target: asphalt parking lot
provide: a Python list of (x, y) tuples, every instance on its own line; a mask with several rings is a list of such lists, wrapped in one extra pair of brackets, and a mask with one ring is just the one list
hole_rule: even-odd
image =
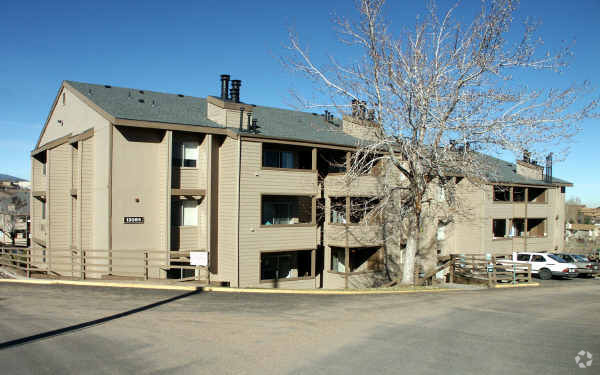
[[(0, 342), (0, 372), (8, 374), (127, 373), (308, 374), (391, 373), (448, 374), (531, 374), (597, 374), (600, 364), (600, 280), (542, 280), (542, 287), (421, 294), (339, 296), (206, 293), (187, 294), (182, 292), (109, 288), (0, 284)], [(592, 353), (594, 360), (590, 368), (577, 368), (575, 357), (581, 349)]]

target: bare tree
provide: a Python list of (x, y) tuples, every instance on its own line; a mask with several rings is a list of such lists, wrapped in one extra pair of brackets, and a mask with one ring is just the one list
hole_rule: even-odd
[(21, 214), (22, 210), (27, 207), (27, 200), (22, 195), (16, 194), (6, 199), (3, 205), (6, 209), (0, 213), (2, 220), (0, 229), (11, 238), (11, 244), (14, 248), (16, 244), (16, 238), (17, 234), (20, 230), (19, 225), (19, 220), (26, 220), (26, 214)]
[[(394, 30), (386, 20), (383, 0), (361, 0), (357, 3), (360, 19), (356, 22), (343, 18), (334, 20), (343, 45), (360, 52), (354, 62), (345, 65), (332, 56), (330, 65), (320, 66), (313, 61), (294, 33), (290, 33), (289, 55), (283, 58), (285, 65), (315, 81), (330, 100), (319, 103), (303, 102), (306, 107), (337, 107), (341, 112), (365, 120), (371, 128), (369, 141), (358, 144), (347, 178), (360, 175), (380, 160), (392, 166), (386, 172), (400, 175), (401, 179), (387, 178), (379, 202), (389, 234), (402, 233), (406, 246), (402, 269), (402, 283), (412, 283), (417, 251), (422, 248), (426, 226), (445, 226), (459, 207), (454, 189), (456, 176), (482, 184), (494, 177), (482, 154), (509, 151), (519, 154), (528, 149), (537, 157), (553, 150), (556, 154), (577, 131), (580, 120), (597, 115), (597, 98), (581, 103), (581, 98), (592, 91), (588, 83), (557, 89), (532, 89), (522, 81), (530, 73), (544, 71), (561, 73), (567, 65), (566, 60), (572, 54), (567, 46), (553, 53), (541, 51), (542, 41), (537, 35), (537, 23), (525, 21), (519, 39), (510, 33), (517, 4), (512, 0), (483, 0), (479, 11), (470, 24), (463, 25), (455, 17), (456, 6), (442, 12), (431, 2), (424, 17), (417, 17), (414, 29)], [(354, 105), (340, 105), (352, 101)]]

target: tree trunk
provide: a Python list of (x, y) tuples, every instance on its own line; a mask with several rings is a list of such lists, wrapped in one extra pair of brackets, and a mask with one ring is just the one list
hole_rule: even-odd
[(407, 237), (407, 243), (404, 256), (402, 268), (403, 268), (402, 277), (401, 284), (413, 284), (414, 280), (414, 273), (416, 256), (417, 248), (417, 240), (418, 232), (411, 230)]
[(420, 214), (416, 213), (410, 220), (409, 229), (407, 235), (407, 242), (402, 267), (403, 267), (401, 284), (408, 284), (412, 285), (414, 282), (414, 274), (416, 259), (416, 255), (418, 247), (418, 241), (420, 233)]

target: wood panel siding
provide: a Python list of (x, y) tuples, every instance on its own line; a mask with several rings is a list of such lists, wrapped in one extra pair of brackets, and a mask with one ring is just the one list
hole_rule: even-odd
[(375, 245), (379, 245), (383, 243), (383, 232), (381, 226), (369, 225), (351, 225), (335, 224), (337, 225), (326, 224), (324, 230), (325, 243), (330, 246), (351, 247), (362, 247)]
[(317, 249), (317, 225), (303, 226), (260, 226), (261, 196), (266, 194), (279, 195), (318, 195), (317, 175), (314, 171), (266, 170), (262, 169), (262, 154), (261, 144), (256, 142), (242, 142), (240, 209), (239, 260), (240, 286), (259, 286), (260, 256), (261, 251), (284, 250)]
[(79, 146), (81, 155), (81, 186), (80, 191), (81, 206), (80, 210), (81, 214), (80, 218), (81, 232), (80, 237), (81, 244), (80, 249), (87, 250), (93, 248), (94, 210), (95, 205), (94, 200), (95, 170), (94, 151), (94, 137), (80, 142)]
[(169, 204), (170, 198), (169, 167), (170, 138), (165, 131), (165, 133), (158, 147), (158, 161), (157, 165), (158, 171), (158, 219), (159, 241), (157, 250), (164, 250), (163, 265), (168, 265), (169, 235), (169, 217), (170, 213)]
[(200, 250), (198, 249), (206, 250), (207, 236), (206, 228), (207, 216), (207, 203), (206, 199), (202, 199), (198, 205), (198, 212), (197, 225), (193, 226), (172, 226), (171, 231), (171, 248), (173, 251), (180, 250)]
[(50, 235), (49, 239), (49, 243), (53, 252), (56, 251), (70, 249), (71, 241), (70, 225), (71, 221), (71, 199), (70, 192), (72, 184), (71, 167), (72, 167), (71, 156), (71, 146), (67, 143), (48, 151), (50, 161), (48, 201), (50, 202), (47, 213), (50, 227), (49, 230)]
[(208, 137), (202, 134), (182, 132), (173, 132), (173, 152), (176, 160), (181, 157), (180, 149), (183, 142), (190, 141), (198, 142), (198, 158), (196, 162), (196, 167), (184, 167), (180, 165), (173, 165), (171, 182), (172, 188), (181, 189), (202, 189), (206, 190), (207, 167)]
[[(98, 128), (107, 126), (108, 122), (105, 118), (83, 101), (69, 88), (63, 88), (59, 94), (61, 98), (52, 109), (47, 121), (47, 123), (40, 137), (39, 143), (37, 147), (40, 147), (66, 135), (80, 134), (90, 128)], [(62, 96), (63, 94), (65, 99), (63, 105)]]
[(32, 173), (32, 191), (47, 191), (47, 187), (48, 183), (47, 176), (43, 174), (43, 163), (39, 159), (35, 157), (31, 157)]
[(324, 190), (325, 196), (343, 196), (347, 195), (356, 196), (376, 196), (381, 195), (381, 189), (383, 188), (382, 181), (383, 183), (382, 177), (370, 176), (361, 176), (354, 179), (348, 183), (345, 174), (337, 174), (333, 175), (328, 175), (324, 180)]
[(215, 280), (228, 281), (235, 287), (237, 280), (237, 189), (237, 141), (230, 138), (225, 138), (219, 148), (218, 183), (218, 238), (219, 270)]

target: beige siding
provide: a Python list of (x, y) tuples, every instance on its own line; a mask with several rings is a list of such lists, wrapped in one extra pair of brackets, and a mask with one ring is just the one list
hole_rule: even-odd
[[(132, 250), (166, 250), (164, 244), (166, 221), (166, 211), (164, 207), (166, 203), (166, 172), (165, 153), (167, 149), (165, 145), (165, 132), (160, 130), (124, 127), (116, 127), (113, 132), (112, 193), (112, 249), (119, 250), (123, 249)], [(144, 217), (144, 224), (128, 224), (124, 223), (123, 217)]]
[(517, 161), (516, 166), (516, 170), (517, 174), (522, 175), (529, 178), (537, 180), (542, 180), (543, 176), (543, 168), (540, 166), (535, 166), (521, 161)]
[(158, 227), (159, 233), (158, 250), (165, 250), (165, 253), (163, 257), (165, 266), (167, 264), (169, 244), (168, 242), (169, 238), (168, 230), (169, 218), (170, 213), (169, 206), (170, 195), (169, 188), (169, 151), (170, 147), (169, 146), (170, 139), (165, 132), (158, 148), (158, 160), (157, 164), (158, 172), (158, 217)]
[(70, 247), (70, 231), (69, 224), (71, 221), (71, 208), (70, 193), (72, 177), (71, 176), (71, 146), (67, 143), (49, 151), (50, 167), (49, 177), (50, 179), (48, 196), (49, 208), (47, 212), (50, 226), (50, 243), (52, 250), (67, 249)]
[(32, 191), (47, 191), (47, 186), (48, 182), (47, 177), (43, 175), (43, 164), (39, 160), (34, 157), (31, 158), (32, 172)]
[(323, 284), (324, 288), (329, 289), (344, 289), (346, 285), (345, 280), (345, 276), (341, 274), (335, 273), (330, 272), (331, 266), (331, 246), (324, 246), (324, 269), (323, 278), (324, 276)]
[(81, 207), (80, 209), (81, 215), (80, 219), (81, 231), (81, 249), (86, 250), (92, 249), (93, 245), (94, 213), (94, 208), (95, 204), (94, 199), (95, 174), (94, 147), (94, 138), (90, 138), (79, 143), (79, 147), (81, 154), (81, 190), (79, 198)]
[(263, 170), (261, 164), (261, 144), (256, 142), (243, 142), (242, 147), (240, 225), (240, 286), (260, 286), (260, 251), (275, 250), (287, 250), (316, 249), (317, 226), (260, 227), (261, 200), (261, 194), (300, 195), (316, 195), (318, 191), (317, 174), (311, 171)]
[[(484, 253), (507, 254), (520, 251), (550, 251), (562, 248), (562, 229), (564, 225), (564, 201), (560, 197), (560, 188), (549, 188), (547, 194), (547, 203), (530, 203), (494, 202), (491, 185), (479, 187), (463, 182), (458, 192), (460, 201), (467, 209), (457, 216), (456, 223), (449, 227), (447, 239), (443, 243), (444, 253), (465, 254), (479, 254)], [(527, 239), (517, 237), (498, 239), (493, 239), (492, 224), (492, 219), (501, 219), (526, 218), (546, 218), (546, 237), (538, 238), (527, 237)], [(510, 225), (507, 220), (507, 232)]]
[(347, 195), (356, 196), (377, 196), (381, 194), (381, 190), (383, 187), (383, 177), (367, 176), (361, 176), (347, 181), (345, 174), (328, 175), (324, 180), (325, 196), (343, 196)]
[(288, 281), (280, 279), (277, 283), (271, 282), (263, 282), (255, 286), (262, 288), (273, 288), (275, 287), (279, 289), (313, 289), (316, 287), (315, 283), (315, 279), (292, 280)]
[[(69, 89), (65, 88), (59, 94), (59, 98), (53, 111), (50, 115), (47, 126), (41, 138), (40, 146), (59, 138), (70, 134), (73, 135), (81, 133), (90, 128), (94, 128), (98, 129), (107, 126), (107, 121), (100, 115), (81, 100)], [(65, 94), (65, 100), (63, 106), (63, 94)]]
[(237, 141), (230, 138), (226, 138), (220, 148), (219, 153), (219, 177), (218, 208), (219, 212), (218, 219), (218, 250), (219, 268), (215, 280), (230, 281), (232, 286), (236, 285), (237, 281), (237, 241), (236, 237), (237, 233), (237, 167)]
[(173, 226), (171, 231), (172, 241), (172, 250), (206, 250), (207, 236), (206, 230), (207, 210), (206, 208), (207, 204), (206, 199), (203, 199), (198, 206), (198, 217), (196, 226)]
[[(229, 127), (235, 128), (239, 128), (240, 124), (240, 111), (238, 110), (225, 109), (213, 104), (209, 102), (207, 105), (207, 118), (219, 124)], [(243, 117), (243, 127), (246, 128), (248, 127), (248, 123), (247, 112), (244, 112)]]
[(383, 235), (381, 227), (372, 225), (335, 225), (325, 224), (325, 243), (332, 246), (349, 247), (363, 247), (375, 245), (379, 245), (383, 243)]
[(49, 238), (48, 247), (50, 254), (51, 269), (61, 274), (70, 273), (71, 267), (70, 251), (71, 239), (71, 230), (70, 225), (72, 221), (71, 206), (72, 208), (70, 192), (72, 180), (71, 171), (71, 146), (68, 144), (64, 144), (53, 149), (48, 152), (50, 170), (48, 174), (49, 175), (48, 208), (47, 212), (49, 223)]

